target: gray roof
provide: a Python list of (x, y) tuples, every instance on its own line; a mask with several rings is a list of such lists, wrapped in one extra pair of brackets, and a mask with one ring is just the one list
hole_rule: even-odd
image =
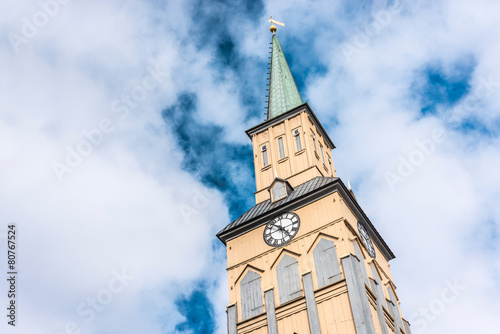
[(269, 199), (258, 204), (253, 207), (237, 219), (228, 225), (216, 234), (219, 236), (224, 233), (243, 224), (248, 221), (265, 214), (270, 211), (280, 206), (290, 202), (323, 186), (338, 180), (338, 177), (321, 177), (317, 177), (294, 188), (294, 189), (290, 195), (283, 199), (273, 203)]
[(227, 240), (237, 236), (249, 229), (252, 229), (267, 221), (272, 215), (280, 213), (280, 210), (290, 210), (294, 207), (299, 207), (324, 196), (334, 191), (338, 191), (349, 207), (353, 212), (359, 221), (363, 222), (373, 240), (377, 245), (387, 260), (395, 259), (395, 256), (366, 215), (352, 194), (343, 183), (340, 178), (334, 177), (317, 177), (309, 181), (296, 187), (288, 197), (274, 203), (269, 200), (257, 204), (237, 219), (228, 225), (216, 235), (225, 245)]

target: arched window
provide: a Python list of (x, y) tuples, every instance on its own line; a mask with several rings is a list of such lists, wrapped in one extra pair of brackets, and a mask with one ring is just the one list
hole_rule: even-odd
[(279, 296), (280, 300), (280, 305), (294, 299), (302, 296), (302, 292), (300, 282), (297, 259), (287, 254), (285, 254), (278, 264), (276, 268), (277, 275)]
[(241, 298), (242, 316), (242, 320), (246, 320), (263, 312), (263, 306), (260, 275), (250, 269), (245, 275), (240, 284)]
[(313, 252), (314, 259), (318, 284), (318, 288), (320, 288), (335, 282), (341, 279), (340, 270), (335, 245), (333, 241), (323, 238), (318, 242), (318, 243)]

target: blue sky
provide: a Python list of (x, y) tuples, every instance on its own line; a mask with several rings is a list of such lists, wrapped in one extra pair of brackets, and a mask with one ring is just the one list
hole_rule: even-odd
[[(500, 3), (494, 0), (466, 1), (297, 1), (70, 1), (44, 0), (0, 4), (0, 61), (4, 65), (0, 77), (0, 203), (0, 247), (5, 247), (5, 225), (15, 221), (20, 228), (20, 324), (15, 330), (1, 322), (2, 332), (57, 334), (76, 326), (83, 333), (225, 333), (225, 311), (228, 301), (224, 246), (215, 238), (215, 233), (254, 204), (254, 174), (250, 141), (244, 131), (264, 120), (270, 15), (287, 24), (277, 32), (303, 100), (309, 103), (337, 147), (332, 153), (337, 175), (352, 185), (360, 204), (396, 255), (391, 267), (404, 315), (413, 325), (413, 333), (463, 333), (492, 331), (500, 326), (496, 312), (500, 307), (500, 220), (499, 199), (500, 53), (498, 12)], [(424, 315), (423, 311), (443, 302), (441, 295), (453, 284), (458, 287), (455, 297), (439, 314)]]

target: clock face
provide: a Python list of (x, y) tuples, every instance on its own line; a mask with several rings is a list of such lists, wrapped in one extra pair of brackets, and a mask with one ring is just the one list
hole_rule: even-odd
[(286, 244), (291, 241), (293, 237), (297, 234), (300, 224), (300, 220), (298, 216), (294, 213), (288, 212), (279, 215), (273, 218), (265, 227), (263, 236), (265, 241), (269, 246), (278, 247), (282, 246)]
[(369, 254), (372, 258), (375, 258), (376, 255), (374, 247), (369, 235), (362, 224), (358, 221), (358, 230), (363, 243), (367, 249)]

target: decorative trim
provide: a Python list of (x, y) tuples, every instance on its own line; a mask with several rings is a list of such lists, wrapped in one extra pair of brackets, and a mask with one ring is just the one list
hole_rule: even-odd
[[(286, 245), (287, 247), (300, 240), (304, 239), (313, 234), (317, 233), (325, 228), (342, 222), (342, 218), (340, 218), (329, 223), (305, 234), (292, 239), (292, 241)], [(274, 248), (269, 250), (255, 256), (251, 258), (236, 264), (230, 267), (226, 268), (226, 270), (231, 270), (243, 265), (253, 262), (254, 260), (258, 258), (266, 255), (275, 251), (277, 250)]]
[(321, 231), (313, 241), (311, 245), (308, 249), (306, 253), (310, 253), (313, 247), (321, 237), (328, 239), (332, 239), (330, 240), (334, 242), (336, 241), (340, 239), (339, 238), (322, 232)]
[(265, 171), (271, 168), (272, 166), (272, 164), (268, 164), (267, 166), (261, 168), (261, 172)]
[[(368, 263), (371, 264), (373, 264), (375, 270), (380, 279), (380, 284), (382, 284), (383, 279), (384, 281), (384, 276), (387, 280), (388, 278), (387, 274), (386, 274), (378, 263), (376, 259), (370, 259), (372, 260)], [(370, 276), (372, 276), (371, 273), (370, 271)], [(373, 277), (374, 279), (376, 278), (374, 277)]]
[(248, 264), (244, 267), (243, 271), (242, 271), (238, 276), (234, 283), (236, 286), (236, 284), (244, 275), (247, 271), (247, 269), (252, 269), (253, 271), (261, 273), (261, 274), (264, 273), (264, 270), (258, 268)]
[(294, 108), (287, 112), (266, 121), (251, 128), (245, 131), (248, 137), (251, 139), (252, 135), (260, 132), (285, 120), (290, 118), (295, 115), (305, 111), (311, 119), (313, 123), (321, 134), (321, 135), (325, 137), (325, 142), (334, 150), (335, 146), (314, 113), (310, 107), (307, 102)]
[(303, 148), (299, 151), (295, 152), (296, 157), (297, 156), (305, 152), (305, 148)]
[(273, 268), (275, 264), (276, 264), (283, 254), (284, 253), (286, 253), (292, 256), (293, 257), (297, 258), (301, 256), (301, 254), (296, 253), (286, 249), (282, 249), (276, 258), (271, 265), (270, 268), (271, 269)]

